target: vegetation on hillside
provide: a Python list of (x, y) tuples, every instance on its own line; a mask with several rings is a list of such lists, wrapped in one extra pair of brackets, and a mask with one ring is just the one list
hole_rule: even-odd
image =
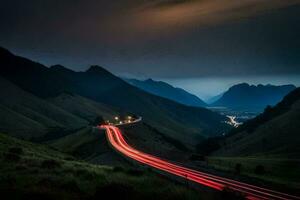
[(216, 194), (200, 193), (179, 184), (175, 184), (162, 177), (158, 177), (149, 171), (143, 171), (130, 168), (110, 167), (90, 164), (77, 160), (73, 157), (58, 152), (47, 147), (15, 139), (0, 133), (0, 191), (2, 195), (6, 195), (6, 198), (13, 199), (100, 199), (106, 197), (128, 199), (201, 199), (208, 199)]
[(198, 152), (208, 156), (206, 160), (209, 166), (219, 169), (225, 170), (235, 174), (251, 176), (266, 181), (281, 185), (282, 187), (299, 189), (300, 170), (300, 137), (299, 133), (300, 127), (300, 88), (297, 88), (286, 96), (282, 101), (273, 107), (267, 107), (264, 112), (255, 118), (248, 121), (238, 128), (231, 131), (227, 136), (220, 138), (212, 138), (198, 145)]

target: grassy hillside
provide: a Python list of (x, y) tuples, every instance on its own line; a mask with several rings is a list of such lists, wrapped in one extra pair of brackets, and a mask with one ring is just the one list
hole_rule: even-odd
[(167, 136), (163, 133), (146, 123), (140, 123), (133, 126), (128, 126), (122, 128), (124, 136), (129, 144), (142, 151), (164, 158), (171, 160), (186, 161), (190, 154), (192, 154), (188, 150), (183, 144), (180, 140), (176, 140)]
[(115, 116), (116, 116), (123, 112), (119, 109), (97, 102), (91, 100), (75, 94), (73, 94), (64, 93), (54, 98), (47, 99), (48, 101), (49, 102), (76, 116), (77, 116), (90, 122), (93, 122), (97, 116), (101, 116), (105, 119), (111, 119)]
[(0, 78), (0, 88), (1, 92), (0, 105), (0, 115), (2, 120), (0, 122), (0, 127), (1, 131), (12, 135), (17, 136), (22, 138), (31, 139), (35, 137), (41, 137), (47, 133), (56, 130), (60, 130), (64, 129), (71, 130), (79, 128), (86, 125), (88, 122), (84, 119), (70, 113), (46, 101), (27, 92), (10, 82), (1, 77)]
[(224, 195), (214, 192), (196, 191), (188, 189), (180, 184), (175, 184), (164, 178), (155, 175), (149, 171), (143, 171), (129, 168), (111, 167), (89, 164), (76, 160), (72, 157), (55, 151), (44, 146), (38, 145), (12, 138), (6, 135), (0, 134), (0, 191), (1, 195), (9, 199), (101, 199), (104, 197), (128, 199), (180, 199), (222, 199)]
[(43, 99), (25, 91), (9, 81), (0, 76), (0, 88), (2, 92), (0, 100), (0, 115), (2, 120), (0, 122), (0, 130), (4, 133), (29, 140), (42, 140), (42, 141), (55, 139), (75, 131), (80, 128), (84, 127), (94, 122), (97, 117), (100, 116), (106, 119), (111, 119), (116, 115), (123, 112), (118, 109), (114, 108), (71, 93), (63, 93), (55, 98)]
[(91, 127), (87, 127), (76, 132), (77, 133), (70, 134), (66, 136), (51, 142), (49, 145), (61, 151), (72, 155), (77, 158), (84, 160), (90, 163), (113, 166), (128, 166), (128, 164), (124, 163), (124, 159), (120, 156), (112, 151), (111, 147), (108, 145), (104, 131), (100, 131)]
[[(104, 131), (100, 132), (92, 127), (87, 128), (83, 129), (51, 142), (50, 145), (55, 148), (79, 158), (93, 163), (114, 165), (120, 163), (120, 156), (111, 153), (111, 149), (107, 143)], [(145, 123), (139, 123), (132, 126), (123, 127), (122, 129), (125, 137), (128, 143), (137, 149), (152, 154), (171, 160), (177, 160), (182, 162), (184, 161), (188, 161), (189, 156), (192, 154), (181, 142), (168, 137), (163, 134), (156, 129)]]
[[(185, 145), (191, 148), (202, 139), (209, 136), (219, 135), (223, 133), (228, 126), (223, 122), (227, 118), (203, 108), (190, 107), (150, 94), (130, 85), (124, 81), (102, 68), (97, 66), (93, 66), (85, 72), (75, 72), (67, 69), (61, 66), (56, 66), (49, 68), (24, 58), (18, 57), (1, 48), (0, 55), (0, 66), (1, 64), (0, 74), (23, 89), (35, 95), (45, 99), (54, 98), (64, 93), (75, 94), (91, 100), (122, 109), (142, 116), (147, 123), (163, 132), (169, 137), (183, 141)], [(56, 100), (55, 104), (62, 101)], [(63, 108), (67, 108), (64, 104)], [(73, 109), (72, 113), (76, 112)]]
[(228, 170), (236, 173), (237, 169), (240, 173), (252, 176), (269, 181), (282, 184), (287, 187), (300, 188), (300, 137), (299, 133), (300, 127), (300, 87), (289, 94), (276, 106), (267, 108), (264, 113), (249, 121), (234, 131), (226, 138), (220, 142), (221, 147), (208, 158), (208, 164), (218, 168)]

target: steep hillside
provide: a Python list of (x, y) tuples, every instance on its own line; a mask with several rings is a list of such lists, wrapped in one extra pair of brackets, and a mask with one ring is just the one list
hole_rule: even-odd
[(280, 103), (273, 107), (269, 107), (260, 115), (244, 124), (230, 133), (224, 140), (219, 140), (220, 148), (211, 154), (208, 158), (208, 165), (221, 169), (257, 178), (273, 183), (280, 184), (280, 187), (291, 188), (299, 192), (300, 168), (300, 136), (299, 132), (300, 128), (300, 88), (297, 88), (286, 96)]
[(235, 109), (242, 109), (250, 111), (262, 111), (268, 105), (274, 105), (281, 101), (283, 97), (296, 88), (294, 85), (284, 85), (280, 86), (266, 85), (250, 85), (246, 83), (242, 83), (231, 87), (228, 91), (225, 92), (221, 98), (211, 105), (216, 106), (222, 106)]
[(17, 86), (10, 82), (6, 80), (0, 76), (0, 88), (1, 92), (0, 105), (0, 114), (1, 118), (0, 123), (0, 128), (2, 132), (10, 134), (21, 138), (30, 139), (37, 137), (41, 137), (47, 133), (55, 131), (72, 130), (77, 129), (84, 126), (89, 122), (60, 108), (23, 90)]
[[(0, 74), (23, 89), (42, 98), (52, 99), (64, 93), (75, 94), (92, 100), (143, 116), (143, 120), (173, 138), (184, 141), (186, 146), (191, 147), (204, 137), (222, 134), (227, 127), (223, 122), (225, 117), (203, 108), (188, 107), (174, 102), (167, 99), (152, 95), (128, 84), (104, 69), (97, 66), (92, 66), (85, 72), (75, 72), (67, 69), (61, 66), (55, 66), (48, 68), (40, 64), (31, 61), (27, 59), (15, 56), (2, 48), (0, 54), (0, 63), (1, 67)], [(57, 100), (53, 102), (57, 104)]]
[(70, 154), (79, 159), (84, 160), (90, 163), (113, 166), (129, 166), (128, 162), (124, 162), (124, 158), (123, 158), (112, 150), (112, 149), (108, 144), (104, 131), (100, 131), (92, 127), (87, 127), (76, 132), (60, 138), (49, 143), (48, 144), (58, 150), (62, 152)]
[(220, 194), (213, 192), (198, 192), (179, 184), (175, 184), (165, 178), (159, 177), (153, 173), (146, 170), (131, 168), (111, 167), (100, 165), (94, 165), (79, 161), (71, 156), (53, 150), (45, 146), (35, 144), (12, 138), (6, 135), (0, 134), (0, 194), (7, 199), (46, 199), (50, 200), (59, 199), (85, 199), (89, 200), (94, 199), (102, 199), (109, 196), (112, 199), (153, 199), (153, 197), (165, 200), (172, 199), (199, 199), (200, 197), (206, 199), (222, 199)]
[(177, 102), (188, 106), (203, 107), (207, 106), (207, 104), (195, 95), (192, 94), (180, 88), (176, 88), (164, 82), (160, 81), (155, 81), (151, 79), (148, 79), (144, 81), (139, 80), (135, 79), (126, 79), (127, 82), (139, 88), (152, 94), (160, 96)]
[(284, 155), (290, 158), (294, 157), (296, 158), (300, 158), (300, 137), (299, 133), (300, 127), (300, 88), (297, 89), (288, 94), (280, 103), (273, 107), (268, 107), (265, 112), (253, 119), (248, 121), (237, 129), (232, 131), (231, 135), (226, 140), (225, 144), (222, 149), (216, 152), (217, 155), (235, 155), (239, 156), (252, 155)]
[(119, 109), (111, 107), (111, 106), (100, 103), (75, 94), (62, 93), (62, 94), (56, 97), (47, 99), (47, 101), (57, 106), (70, 113), (86, 120), (90, 122), (93, 122), (97, 116), (101, 116), (105, 119), (111, 119), (115, 116), (120, 114), (122, 111)]

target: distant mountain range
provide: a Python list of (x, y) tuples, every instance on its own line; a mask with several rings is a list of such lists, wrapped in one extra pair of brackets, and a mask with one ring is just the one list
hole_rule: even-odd
[(176, 88), (171, 85), (161, 81), (157, 81), (149, 79), (143, 81), (135, 79), (125, 79), (128, 83), (152, 94), (166, 98), (188, 106), (203, 107), (209, 106), (220, 107), (226, 107), (230, 109), (239, 110), (251, 111), (256, 112), (261, 112), (266, 106), (270, 105), (274, 105), (281, 101), (284, 96), (296, 88), (294, 85), (283, 85), (279, 86), (269, 85), (261, 85), (263, 84), (255, 85), (250, 85), (246, 83), (237, 84), (231, 87), (226, 91), (218, 95), (213, 97), (207, 101), (208, 105), (202, 100), (196, 96), (180, 88)]
[(210, 105), (215, 106), (219, 106), (226, 107), (234, 109), (242, 109), (250, 111), (262, 111), (268, 105), (274, 105), (281, 101), (283, 97), (296, 88), (294, 85), (284, 85), (280, 86), (268, 85), (250, 85), (246, 83), (235, 85), (230, 88), (222, 96), (222, 97), (215, 102)]
[(207, 104), (197, 96), (190, 93), (180, 88), (173, 87), (173, 86), (169, 84), (162, 81), (157, 81), (150, 79), (145, 80), (143, 81), (135, 79), (125, 79), (127, 82), (139, 88), (152, 94), (166, 98), (177, 102), (185, 105), (199, 107), (203, 107), (207, 106)]
[[(49, 135), (49, 130), (58, 127), (64, 129), (75, 129), (88, 124), (98, 115), (104, 116), (111, 115), (122, 112), (128, 112), (143, 116), (144, 122), (164, 133), (168, 137), (180, 141), (191, 148), (203, 138), (222, 134), (228, 127), (223, 123), (227, 118), (204, 108), (198, 108), (186, 106), (158, 96), (150, 94), (131, 85), (99, 66), (93, 66), (84, 72), (75, 72), (59, 65), (49, 68), (43, 65), (22, 57), (16, 56), (5, 49), (0, 48), (0, 76), (2, 77), (3, 89), (8, 88), (5, 90), (1, 90), (1, 119), (6, 118), (0, 122), (6, 124), (0, 124), (2, 129), (5, 129), (5, 133), (16, 131), (18, 136), (26, 132), (25, 138), (40, 137), (41, 135), (37, 134), (40, 130), (44, 130), (42, 136)], [(21, 123), (24, 130), (17, 130)], [(33, 133), (29, 128), (36, 127)], [(28, 131), (24, 131), (27, 127)]]

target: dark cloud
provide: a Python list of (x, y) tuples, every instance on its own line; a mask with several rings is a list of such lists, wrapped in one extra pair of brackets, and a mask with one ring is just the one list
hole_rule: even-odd
[(212, 76), (284, 74), (300, 74), (300, 41), (299, 37), (300, 33), (300, 0), (246, 0), (242, 1), (228, 0), (164, 0), (116, 0), (112, 1), (104, 0), (29, 0), (25, 1), (11, 0), (9, 1), (1, 1), (0, 16), (0, 45), (9, 48), (15, 52), (38, 60), (49, 65), (60, 63), (77, 70), (83, 70), (90, 64), (96, 64), (103, 65), (115, 73), (159, 77), (193, 77)]

